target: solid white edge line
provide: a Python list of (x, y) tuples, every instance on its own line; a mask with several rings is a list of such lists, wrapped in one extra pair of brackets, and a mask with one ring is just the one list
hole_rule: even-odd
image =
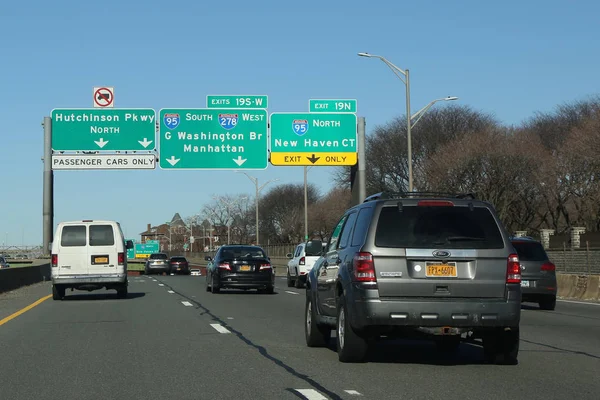
[(291, 291), (285, 291), (286, 293), (294, 295), (299, 295), (299, 293)]
[(293, 389), (300, 394), (308, 400), (328, 400), (328, 398), (324, 396), (316, 390), (314, 389)]
[(229, 333), (231, 333), (228, 329), (223, 326), (219, 324), (210, 324), (214, 329), (220, 333), (224, 334)]
[(193, 306), (193, 304), (187, 301), (182, 301), (181, 303), (186, 306)]
[(567, 303), (580, 304), (587, 305), (600, 306), (600, 303), (589, 302), (577, 301), (569, 300), (565, 300), (557, 299), (558, 302), (563, 302)]

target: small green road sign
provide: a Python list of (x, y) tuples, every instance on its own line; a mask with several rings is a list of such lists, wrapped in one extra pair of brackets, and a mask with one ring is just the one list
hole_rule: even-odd
[(309, 111), (313, 113), (356, 113), (357, 109), (357, 100), (353, 99), (309, 99)]
[(156, 114), (154, 109), (93, 109), (54, 109), (51, 114), (52, 122), (52, 149), (56, 151), (134, 151), (153, 150), (156, 146)]
[(352, 113), (272, 113), (270, 117), (270, 140), (271, 164), (283, 166), (302, 166), (321, 165), (325, 166), (342, 165), (355, 165), (357, 161), (357, 116)]
[(265, 109), (211, 109), (161, 109), (159, 114), (160, 128), (159, 142), (160, 152), (159, 166), (163, 169), (204, 169), (223, 170), (266, 169), (268, 163), (267, 138), (268, 115)]
[(268, 108), (268, 95), (207, 95), (207, 108), (253, 108), (264, 109)]
[(147, 244), (149, 243), (141, 244), (137, 244), (137, 242), (134, 246), (135, 250), (135, 258), (147, 258), (153, 253), (155, 253), (159, 252), (159, 243), (155, 243)]
[[(135, 256), (135, 246), (133, 248), (129, 249), (127, 249), (127, 259), (133, 259)], [(133, 239), (126, 239), (126, 243), (127, 241), (131, 241), (135, 244), (135, 240)]]

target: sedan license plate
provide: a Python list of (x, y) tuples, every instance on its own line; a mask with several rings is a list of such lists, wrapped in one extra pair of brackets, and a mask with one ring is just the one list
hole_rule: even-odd
[(94, 264), (107, 264), (108, 262), (108, 257), (104, 256), (98, 257), (94, 257)]
[(521, 287), (526, 287), (526, 288), (530, 287), (530, 282), (527, 280), (522, 280), (521, 283)]
[(430, 264), (426, 266), (426, 277), (457, 277), (457, 270), (456, 265), (446, 264)]
[(251, 269), (252, 268), (248, 265), (243, 265), (241, 266), (240, 267), (240, 271), (250, 271)]

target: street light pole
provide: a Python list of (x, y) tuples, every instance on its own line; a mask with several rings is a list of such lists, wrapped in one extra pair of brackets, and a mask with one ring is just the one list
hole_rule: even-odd
[(304, 166), (304, 219), (305, 241), (308, 241), (308, 216), (307, 209), (308, 205), (307, 184), (307, 166)]
[[(390, 62), (382, 56), (374, 55), (364, 52), (360, 52), (357, 56), (372, 58), (377, 58), (384, 62), (405, 85), (406, 87), (406, 107), (407, 129), (407, 144), (408, 180), (409, 192), (413, 191), (412, 139), (411, 131), (418, 120), (412, 123), (413, 116), (411, 116), (410, 101), (410, 77), (408, 69), (403, 70)], [(458, 99), (457, 97), (449, 96), (447, 98), (436, 100), (431, 103), (426, 107), (415, 115), (419, 114), (422, 116), (424, 112), (428, 110), (436, 101), (443, 100), (454, 100)]]
[(235, 171), (237, 172), (241, 172), (249, 178), (255, 185), (255, 216), (256, 228), (255, 232), (256, 240), (256, 245), (260, 244), (259, 239), (259, 195), (261, 190), (268, 184), (279, 180), (278, 178), (267, 181), (263, 185), (259, 187), (258, 183), (258, 179), (242, 171)]

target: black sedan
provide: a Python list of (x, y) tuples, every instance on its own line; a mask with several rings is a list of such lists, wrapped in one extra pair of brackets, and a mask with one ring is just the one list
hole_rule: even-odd
[(190, 275), (191, 272), (188, 260), (183, 256), (172, 256), (169, 262), (170, 270), (170, 274), (175, 274), (180, 275), (178, 274)]
[(226, 245), (220, 247), (214, 257), (207, 256), (206, 259), (208, 261), (206, 279), (206, 290), (215, 293), (219, 293), (220, 289), (225, 288), (246, 289), (257, 289), (262, 293), (274, 294), (275, 274), (269, 258), (266, 253), (260, 246), (244, 245)]

